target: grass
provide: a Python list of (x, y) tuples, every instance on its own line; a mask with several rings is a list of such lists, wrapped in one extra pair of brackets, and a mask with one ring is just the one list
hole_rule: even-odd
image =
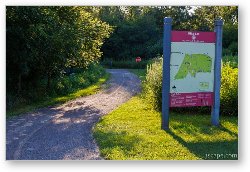
[(141, 80), (145, 80), (146, 74), (146, 69), (129, 69), (129, 71), (137, 75)]
[(210, 115), (206, 114), (189, 114), (171, 113), (170, 118), (170, 130), (166, 132), (161, 129), (161, 115), (160, 113), (149, 108), (149, 106), (141, 97), (137, 96), (132, 98), (132, 99), (101, 119), (94, 129), (94, 136), (99, 146), (101, 154), (105, 159), (116, 160), (187, 160), (210, 159), (237, 159), (238, 149), (238, 136), (237, 117), (232, 117), (222, 116), (220, 120), (222, 126), (218, 127), (210, 126)]
[[(151, 109), (151, 105), (140, 96), (139, 96), (131, 98), (132, 99), (101, 119), (94, 129), (94, 136), (99, 146), (101, 154), (105, 159), (112, 160), (188, 160), (233, 159), (238, 159), (238, 121), (237, 117), (221, 116), (220, 123), (221, 123), (220, 127), (211, 126), (210, 121), (210, 114), (207, 114), (194, 112), (190, 114), (181, 112), (171, 112), (170, 117), (170, 130), (167, 132), (161, 129), (161, 113)], [(144, 69), (130, 69), (130, 71), (136, 74), (141, 80), (145, 80), (146, 70)]]
[(83, 89), (80, 89), (74, 92), (64, 96), (60, 96), (48, 98), (48, 99), (33, 103), (28, 105), (24, 105), (20, 106), (6, 112), (8, 118), (14, 116), (31, 111), (36, 110), (36, 109), (48, 106), (50, 106), (63, 103), (76, 98), (91, 95), (96, 93), (101, 89), (101, 85), (109, 79), (110, 75), (111, 74), (106, 73), (104, 76), (99, 79), (96, 83), (89, 86)]

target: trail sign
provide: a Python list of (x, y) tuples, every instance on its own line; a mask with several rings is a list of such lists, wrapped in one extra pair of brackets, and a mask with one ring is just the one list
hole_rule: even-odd
[(222, 20), (215, 20), (215, 32), (185, 31), (172, 31), (172, 18), (164, 18), (163, 54), (163, 71), (162, 94), (162, 128), (165, 130), (169, 129), (169, 107), (178, 107), (201, 106), (212, 106), (212, 125), (219, 125), (220, 90), (221, 65), (222, 45)]
[(215, 39), (216, 37), (215, 32), (204, 32), (182, 31), (171, 31), (171, 46), (170, 69), (170, 107), (177, 107), (200, 106), (211, 106), (213, 103), (213, 93), (214, 71), (215, 49)]

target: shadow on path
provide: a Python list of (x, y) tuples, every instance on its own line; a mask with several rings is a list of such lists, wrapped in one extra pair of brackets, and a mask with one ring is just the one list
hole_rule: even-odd
[(106, 89), (97, 94), (72, 100), (56, 107), (43, 108), (36, 111), (18, 116), (6, 121), (6, 159), (9, 160), (17, 159), (28, 160), (51, 160), (68, 159), (72, 160), (76, 159), (81, 160), (97, 160), (102, 159), (100, 156), (99, 149), (92, 135), (92, 129), (101, 116), (106, 114), (128, 100), (134, 95), (140, 92), (140, 81), (137, 76), (125, 70), (113, 69), (115, 70), (106, 70), (111, 73), (111, 78), (108, 82), (109, 88)]

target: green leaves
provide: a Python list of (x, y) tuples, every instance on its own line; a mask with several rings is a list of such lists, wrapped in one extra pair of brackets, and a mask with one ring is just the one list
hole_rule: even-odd
[(42, 80), (47, 79), (47, 92), (49, 92), (51, 88), (51, 79), (56, 78), (63, 75), (65, 69), (75, 67), (86, 69), (90, 64), (98, 62), (102, 54), (100, 50), (104, 40), (109, 37), (109, 36), (113, 29), (106, 23), (101, 21), (98, 17), (98, 10), (94, 7), (77, 7), (63, 6), (65, 7), (53, 6), (30, 7), (28, 6), (10, 6), (6, 8), (6, 28), (7, 44), (6, 48), (7, 52), (7, 92), (15, 93), (26, 95), (27, 90), (34, 89), (35, 84), (39, 85), (38, 83)]
[(174, 30), (187, 30), (214, 31), (214, 20), (221, 17), (224, 21), (223, 32), (223, 47), (227, 54), (237, 54), (238, 50), (237, 51), (238, 29), (237, 31), (238, 23), (238, 6), (198, 6), (194, 7), (190, 6), (120, 6), (113, 6), (111, 7), (100, 7), (100, 18), (114, 27), (114, 31), (110, 38), (104, 42), (102, 49), (104, 53), (104, 58), (111, 58), (118, 61), (127, 59), (126, 60), (140, 56), (143, 58), (150, 59), (162, 53), (162, 43), (163, 21), (163, 17), (172, 17), (173, 21), (172, 28)]
[(152, 60), (152, 64), (150, 64), (147, 66), (147, 70), (146, 77), (145, 81), (143, 81), (143, 94), (145, 98), (151, 105), (153, 109), (159, 110), (161, 109), (162, 95), (162, 65), (163, 59), (162, 57), (158, 57)]
[(229, 115), (238, 115), (238, 68), (233, 68), (230, 66), (230, 62), (228, 62), (223, 65), (221, 77), (221, 89), (220, 93), (221, 99), (221, 112)]

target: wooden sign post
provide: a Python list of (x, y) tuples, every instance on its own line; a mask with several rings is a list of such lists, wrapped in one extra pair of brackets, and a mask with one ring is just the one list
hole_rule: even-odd
[(222, 21), (218, 19), (215, 23), (215, 32), (185, 31), (171, 31), (172, 19), (170, 18), (164, 18), (163, 56), (163, 69), (162, 102), (162, 129), (167, 130), (169, 129), (169, 107), (181, 107), (204, 106), (212, 106), (212, 125), (219, 125), (220, 90), (221, 65), (222, 47)]

